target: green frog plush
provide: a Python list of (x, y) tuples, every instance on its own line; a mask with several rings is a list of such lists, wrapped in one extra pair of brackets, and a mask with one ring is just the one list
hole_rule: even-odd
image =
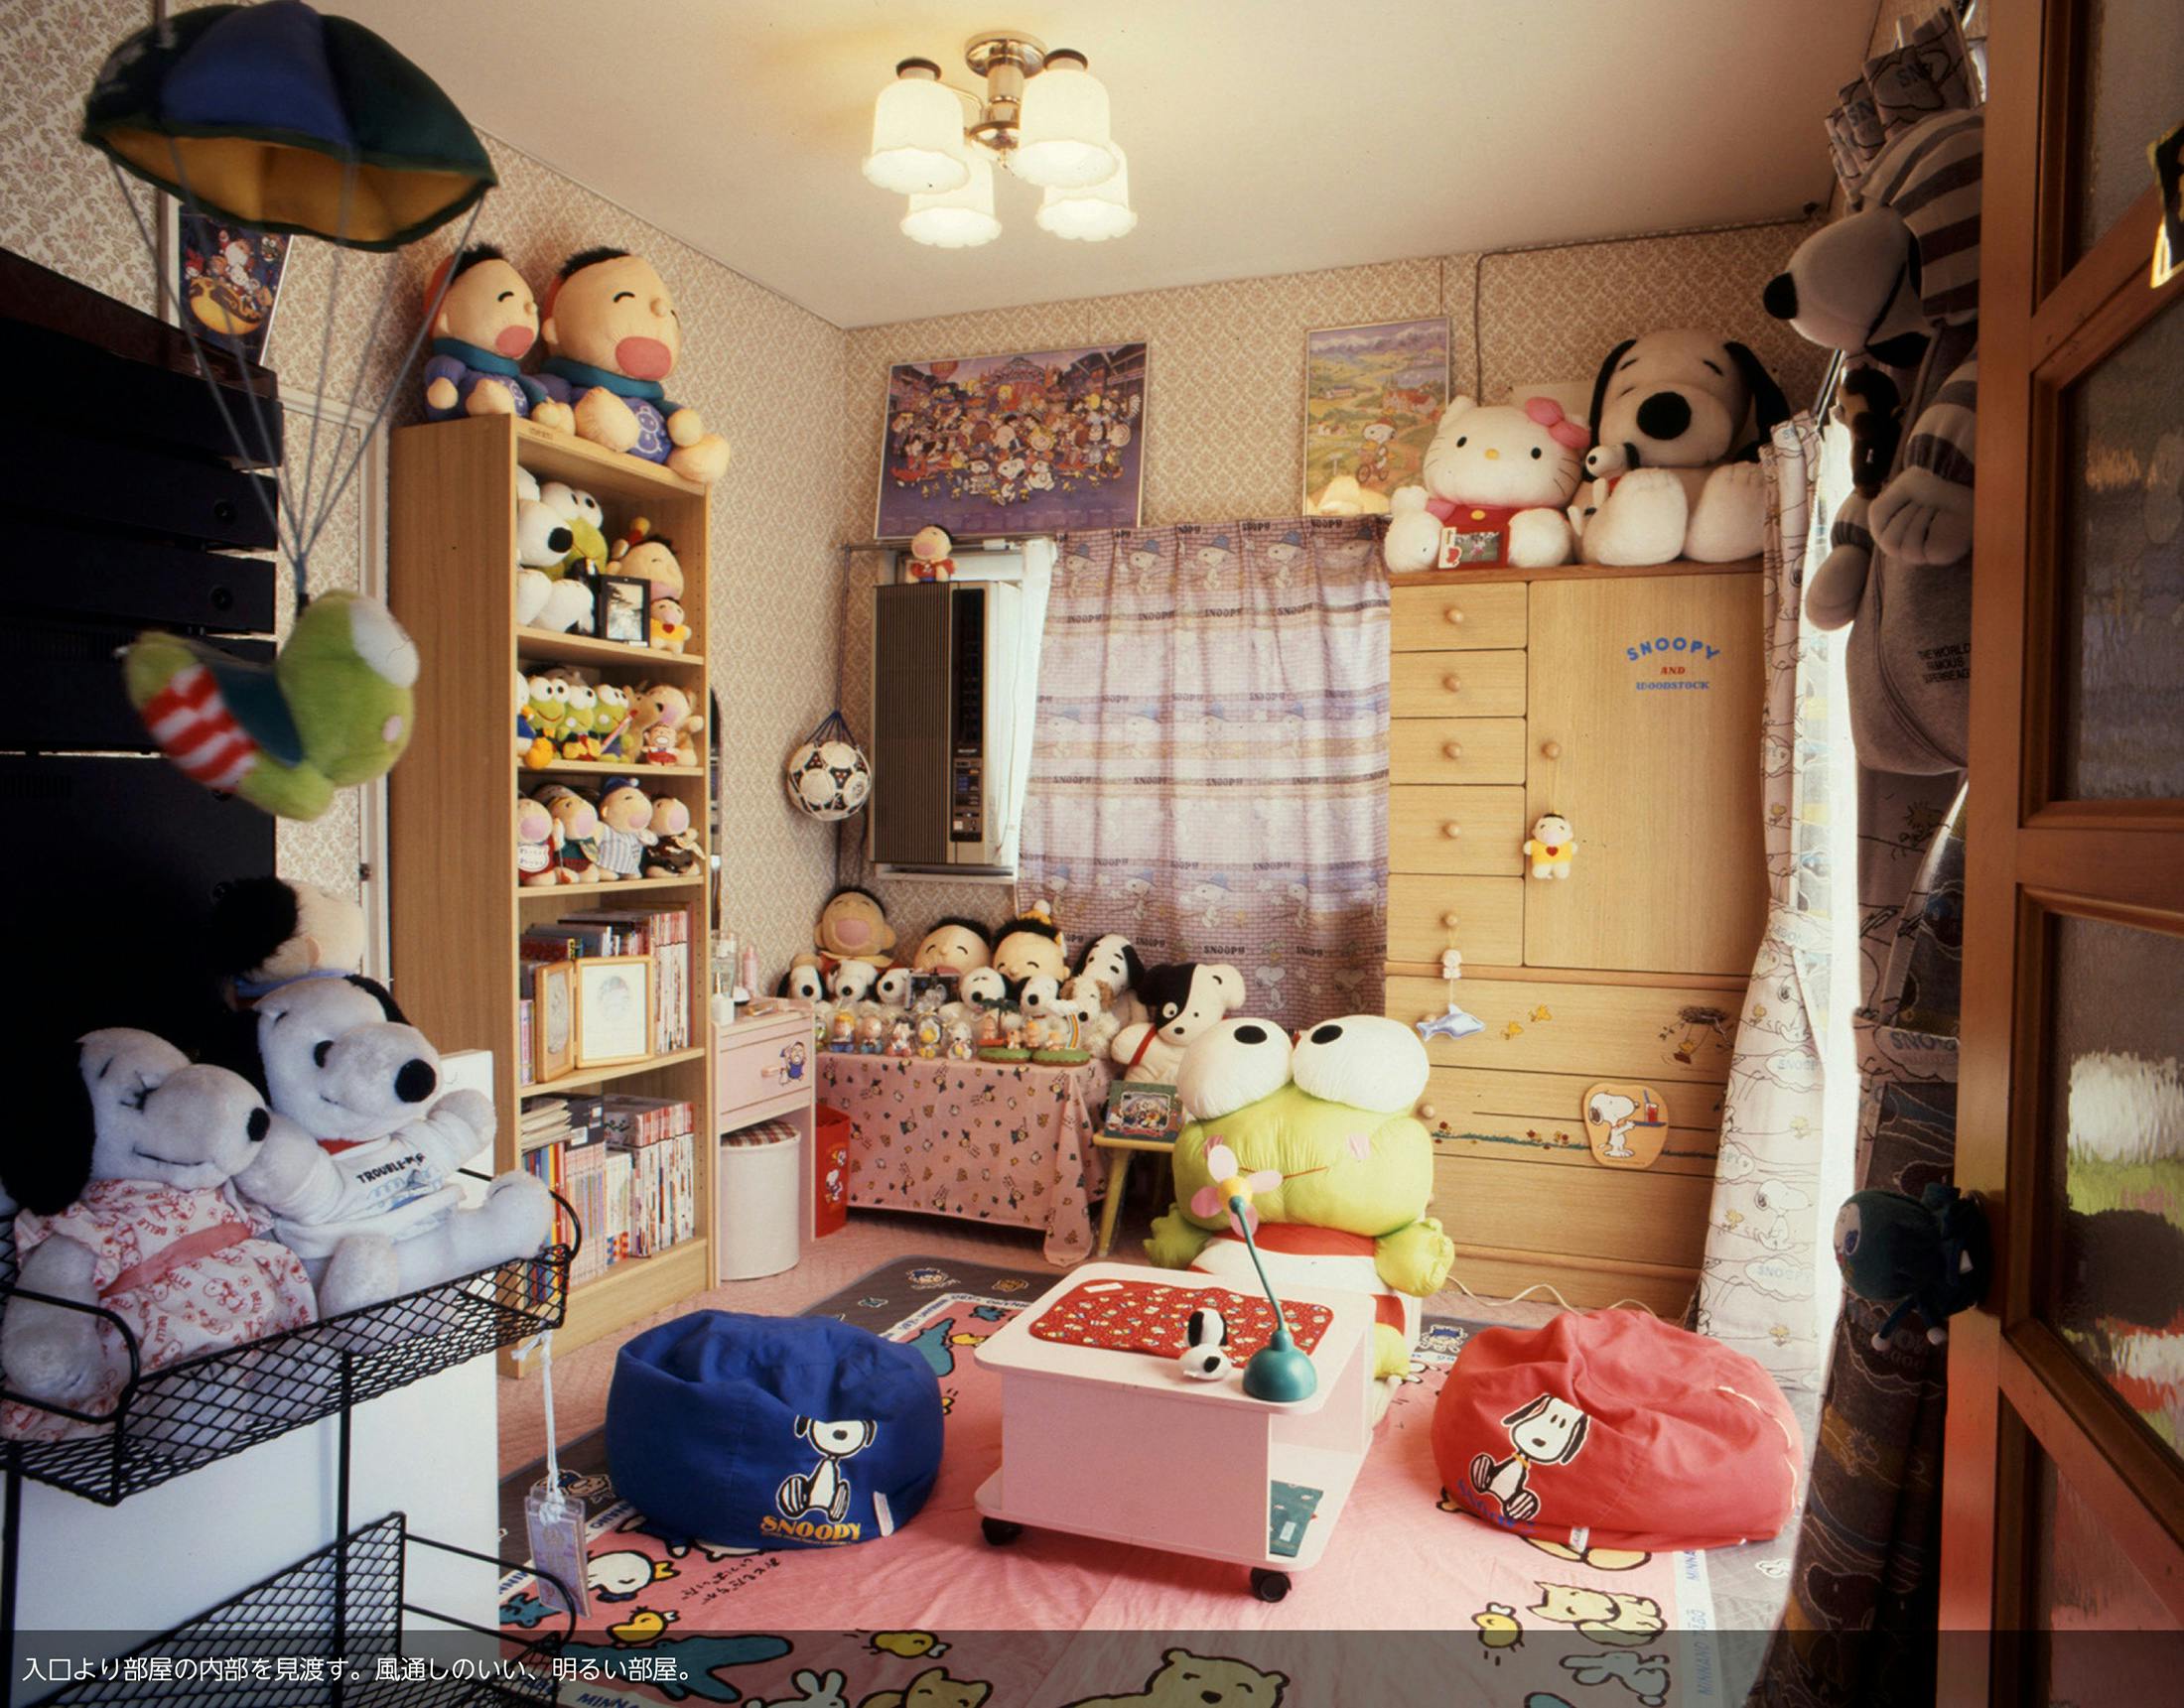
[(1292, 1042), (1275, 1022), (1245, 1017), (1225, 1018), (1188, 1046), (1177, 1071), (1177, 1093), (1189, 1119), (1172, 1154), (1175, 1203), (1157, 1221), (1144, 1248), (1155, 1263), (1221, 1275), (1240, 1290), (1258, 1291), (1247, 1250), (1222, 1214), (1200, 1218), (1190, 1208), (1194, 1195), (1215, 1183), (1205, 1156), (1214, 1143), (1227, 1144), (1243, 1172), (1271, 1171), (1282, 1180), (1253, 1199), (1260, 1221), (1255, 1238), (1273, 1285), (1353, 1290), (1375, 1296), (1374, 1375), (1383, 1380), (1375, 1406), (1384, 1408), (1392, 1380), (1405, 1375), (1418, 1338), (1422, 1300), (1444, 1283), (1454, 1247), (1427, 1210), (1432, 1191), (1432, 1142), (1426, 1126), (1410, 1113), (1426, 1086), (1430, 1064), (1413, 1029), (1378, 1015), (1353, 1015), (1322, 1022)]

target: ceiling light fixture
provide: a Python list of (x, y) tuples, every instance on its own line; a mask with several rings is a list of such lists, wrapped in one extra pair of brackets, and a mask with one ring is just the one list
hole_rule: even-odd
[[(872, 146), (863, 173), (877, 187), (910, 197), (900, 229), (917, 242), (943, 247), (975, 246), (990, 241), (1002, 231), (993, 205), (993, 168), (996, 164), (1045, 193), (1034, 219), (1041, 228), (1061, 237), (1092, 242), (1124, 235), (1138, 222), (1129, 202), (1127, 161), (1109, 134), (1109, 96), (1080, 52), (1045, 48), (1034, 39), (1009, 32), (976, 36), (965, 48), (965, 64), (985, 84), (980, 92), (941, 82), (939, 66), (926, 59), (904, 59), (876, 103)], [(968, 125), (961, 102), (972, 108)]]

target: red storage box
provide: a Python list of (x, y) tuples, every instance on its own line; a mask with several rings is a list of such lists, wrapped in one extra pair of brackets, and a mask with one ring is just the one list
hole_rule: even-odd
[(813, 1157), (813, 1233), (816, 1238), (830, 1235), (845, 1227), (848, 1204), (852, 1124), (849, 1116), (822, 1103), (815, 1107)]

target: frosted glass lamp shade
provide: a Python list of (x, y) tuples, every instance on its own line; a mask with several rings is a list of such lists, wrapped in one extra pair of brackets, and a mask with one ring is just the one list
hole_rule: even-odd
[(881, 90), (875, 109), (872, 150), (862, 165), (865, 177), (878, 188), (904, 195), (944, 193), (962, 187), (971, 176), (963, 133), (963, 110), (957, 95), (938, 81), (938, 67), (925, 61), (905, 61), (897, 69), (897, 79)]
[(967, 180), (961, 187), (945, 192), (913, 195), (899, 228), (905, 235), (921, 243), (938, 247), (971, 247), (991, 241), (1001, 233), (1001, 225), (994, 213), (992, 165), (982, 152), (972, 151), (967, 158)]
[(1088, 71), (1080, 58), (1062, 51), (1048, 57), (1045, 68), (1025, 83), (1021, 109), (1018, 145), (1011, 160), (1012, 171), (1027, 183), (1044, 188), (1081, 188), (1100, 184), (1115, 174), (1116, 160), (1110, 137), (1109, 99), (1103, 84)]
[(1098, 241), (1123, 236), (1135, 227), (1138, 217), (1129, 204), (1127, 159), (1121, 147), (1112, 148), (1116, 168), (1107, 180), (1087, 188), (1047, 188), (1035, 216), (1038, 226), (1051, 234), (1067, 239)]

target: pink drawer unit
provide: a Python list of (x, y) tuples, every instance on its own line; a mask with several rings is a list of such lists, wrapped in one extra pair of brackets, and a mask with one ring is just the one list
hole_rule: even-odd
[(739, 1111), (808, 1093), (812, 1083), (813, 1042), (809, 1018), (800, 1014), (748, 1019), (715, 1032), (716, 1106), (723, 1128), (735, 1124)]

